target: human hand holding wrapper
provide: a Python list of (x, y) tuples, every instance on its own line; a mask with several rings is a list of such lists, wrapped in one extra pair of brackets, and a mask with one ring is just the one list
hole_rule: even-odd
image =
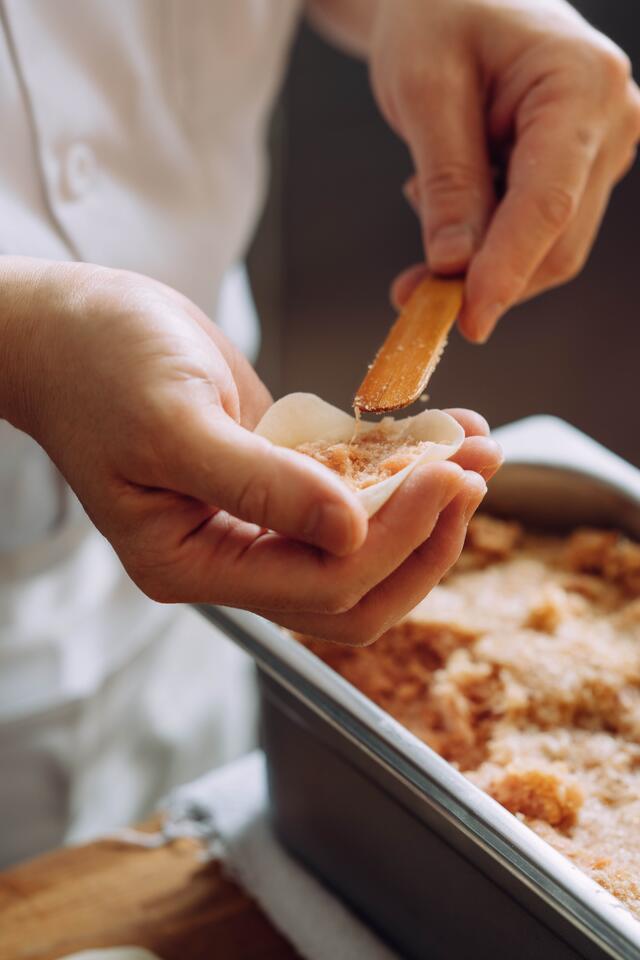
[(382, 507), (414, 469), (422, 465), (444, 461), (452, 457), (461, 449), (465, 436), (465, 430), (454, 417), (441, 410), (425, 410), (416, 416), (394, 421), (387, 417), (381, 424), (358, 422), (353, 417), (316, 396), (308, 393), (293, 393), (282, 398), (269, 408), (254, 431), (276, 445), (303, 451), (310, 441), (318, 441), (330, 449), (335, 443), (347, 449), (370, 436), (375, 436), (378, 442), (384, 444), (381, 434), (391, 444), (400, 446), (407, 441), (415, 446), (413, 454), (389, 473), (382, 473), (364, 488), (355, 490), (355, 496), (370, 518)]
[(355, 410), (375, 413), (388, 412), (406, 407), (418, 399), (424, 391), (446, 345), (448, 335), (459, 314), (463, 300), (464, 281), (459, 278), (442, 278), (428, 275), (415, 289), (377, 354), (355, 396), (354, 405)]

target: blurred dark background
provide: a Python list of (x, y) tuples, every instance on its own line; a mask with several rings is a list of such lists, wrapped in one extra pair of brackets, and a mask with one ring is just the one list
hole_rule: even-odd
[[(263, 324), (263, 346), (258, 368), (275, 395), (308, 389), (347, 409), (366, 367), (393, 319), (387, 288), (401, 268), (421, 259), (418, 225), (399, 189), (412, 170), (407, 151), (386, 126), (373, 102), (365, 66), (334, 51), (305, 26), (298, 36), (272, 132), (272, 190), (249, 260), (252, 283)], [(598, 241), (583, 275), (568, 285), (510, 312), (486, 347), (471, 346), (455, 333), (430, 386), (431, 406), (470, 406), (483, 413), (496, 426), (533, 413), (552, 413), (569, 421), (640, 466), (638, 426), (640, 245), (637, 232), (640, 209), (640, 163), (616, 190)], [(631, 0), (586, 0), (575, 4), (590, 20), (620, 44), (633, 59), (636, 77), (640, 76), (640, 4)]]

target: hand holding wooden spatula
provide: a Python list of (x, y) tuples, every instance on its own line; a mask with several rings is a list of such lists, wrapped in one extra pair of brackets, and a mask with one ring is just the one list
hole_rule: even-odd
[(456, 320), (462, 305), (464, 282), (461, 278), (444, 278), (428, 275), (415, 289), (390, 331), (383, 345), (377, 354), (355, 396), (354, 407), (357, 411), (377, 413), (393, 411), (408, 406), (419, 398), (424, 391), (445, 347), (449, 332)]

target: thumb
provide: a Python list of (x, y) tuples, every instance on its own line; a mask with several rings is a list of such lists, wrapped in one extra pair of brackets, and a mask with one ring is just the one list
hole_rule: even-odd
[(434, 272), (446, 274), (464, 272), (481, 241), (495, 202), (487, 145), (480, 80), (470, 66), (460, 70), (439, 69), (438, 79), (426, 83), (421, 96), (414, 95), (405, 103), (402, 112), (402, 128), (416, 167), (415, 202), (421, 219), (424, 245), (428, 264)]
[(183, 419), (179, 440), (173, 445), (166, 482), (174, 490), (226, 511), (236, 517), (340, 555), (352, 553), (363, 544), (367, 531), (367, 519), (365, 511), (354, 495), (338, 477), (312, 459), (294, 451), (279, 447), (245, 429), (221, 410), (198, 411)]

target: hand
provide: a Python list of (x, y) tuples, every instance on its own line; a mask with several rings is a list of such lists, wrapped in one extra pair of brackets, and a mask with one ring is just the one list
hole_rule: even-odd
[[(488, 438), (488, 426), (483, 418), (469, 410), (448, 410), (465, 429), (466, 439), (452, 462), (430, 464), (416, 469), (381, 510), (370, 520), (367, 540), (357, 552), (345, 558), (311, 557), (311, 574), (320, 589), (311, 609), (280, 611), (275, 617), (271, 611), (258, 608), (256, 612), (289, 628), (307, 635), (353, 646), (362, 646), (372, 643), (427, 595), (457, 560), (463, 546), (468, 524), (486, 493), (485, 481), (493, 476), (503, 460), (498, 443)], [(323, 606), (316, 603), (322, 594), (325, 598)]]
[[(369, 52), (374, 88), (383, 113), (411, 150), (416, 172), (406, 191), (421, 219), (426, 255), (431, 269), (445, 274), (467, 271), (465, 304), (459, 321), (462, 332), (473, 341), (485, 341), (501, 315), (513, 304), (574, 277), (581, 270), (591, 249), (612, 188), (632, 165), (640, 132), (640, 93), (632, 80), (626, 55), (561, 0), (379, 0), (369, 39)], [(416, 267), (403, 274), (395, 283), (392, 298), (401, 306), (426, 268)], [(491, 165), (505, 168), (506, 180), (504, 197), (496, 197)]]
[(417, 470), (370, 523), (355, 497), (337, 477), (308, 457), (276, 447), (250, 431), (271, 400), (250, 366), (191, 302), (163, 285), (138, 275), (83, 265), (50, 264), (7, 258), (0, 260), (0, 413), (41, 442), (79, 497), (92, 520), (112, 544), (132, 579), (153, 599), (168, 602), (211, 602), (254, 609), (277, 622), (351, 642), (369, 641), (429, 591), (458, 556), (469, 517), (485, 493), (484, 479), (496, 470), (501, 456), (482, 419), (467, 412), (456, 413), (469, 435), (455, 463), (433, 464)]

